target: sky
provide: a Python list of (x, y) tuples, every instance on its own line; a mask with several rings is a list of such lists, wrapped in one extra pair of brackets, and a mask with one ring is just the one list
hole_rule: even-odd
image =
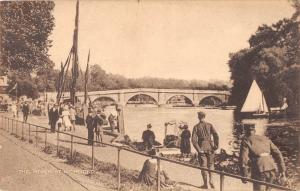
[[(248, 39), (257, 29), (259, 25), (274, 23), (283, 18), (290, 18), (294, 11), (288, 0), (200, 0), (188, 0), (182, 1), (168, 0), (141, 0), (140, 2), (131, 0), (80, 0), (79, 16), (79, 61), (81, 69), (85, 71), (88, 51), (91, 50), (90, 64), (99, 64), (107, 73), (119, 74), (129, 78), (148, 77), (173, 78), (192, 80), (222, 80), (229, 81), (230, 75), (228, 66), (229, 54), (248, 47)], [(72, 45), (76, 0), (60, 0), (55, 2), (54, 16), (55, 20), (55, 26), (50, 38), (53, 42), (49, 51), (50, 57), (59, 69), (61, 61), (65, 61)]]

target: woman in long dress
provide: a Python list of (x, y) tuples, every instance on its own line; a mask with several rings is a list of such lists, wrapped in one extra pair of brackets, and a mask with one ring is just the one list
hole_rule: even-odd
[(68, 107), (64, 107), (62, 113), (62, 122), (64, 127), (64, 131), (66, 131), (66, 128), (69, 128), (71, 132), (72, 128), (72, 125), (70, 119), (70, 113)]
[(182, 155), (182, 157), (186, 157), (191, 153), (191, 149), (190, 142), (191, 134), (188, 128), (188, 125), (184, 125), (182, 128), (184, 129), (181, 134), (180, 150)]
[(17, 106), (14, 102), (11, 106), (11, 110), (13, 114), (14, 119), (16, 116), (17, 118)]
[[(157, 184), (157, 159), (153, 158), (149, 159), (147, 159), (144, 163), (142, 170), (140, 173), (138, 178), (139, 182), (140, 182), (147, 185), (148, 186), (152, 186)], [(170, 180), (170, 179), (165, 171), (164, 171), (161, 166), (160, 177), (160, 185), (162, 188), (167, 187), (173, 186), (176, 184), (175, 181)], [(156, 155), (156, 154), (155, 150), (151, 150), (147, 153), (151, 155)]]
[(69, 109), (70, 115), (70, 119), (73, 129), (74, 133), (75, 131), (75, 127), (76, 115), (76, 111), (74, 106), (70, 105)]

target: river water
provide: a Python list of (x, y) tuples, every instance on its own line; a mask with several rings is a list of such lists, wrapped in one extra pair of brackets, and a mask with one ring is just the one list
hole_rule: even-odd
[[(152, 128), (156, 136), (156, 140), (162, 144), (165, 134), (165, 128), (164, 123), (170, 121), (174, 121), (178, 124), (182, 121), (187, 122), (191, 133), (194, 125), (198, 123), (197, 112), (202, 111), (206, 113), (206, 117), (205, 120), (213, 125), (218, 133), (220, 138), (220, 147), (227, 151), (229, 154), (237, 150), (237, 135), (235, 126), (236, 122), (234, 119), (233, 110), (208, 109), (191, 107), (171, 108), (161, 108), (133, 107), (124, 107), (124, 118), (125, 132), (129, 135), (131, 139), (137, 141), (141, 141), (142, 132), (146, 129), (146, 124), (151, 123), (153, 127)], [(243, 122), (248, 122), (255, 123), (257, 127), (257, 134), (264, 134), (266, 129), (267, 119), (259, 119), (251, 120), (243, 120)], [(176, 130), (175, 126), (169, 126), (167, 134), (177, 134)]]

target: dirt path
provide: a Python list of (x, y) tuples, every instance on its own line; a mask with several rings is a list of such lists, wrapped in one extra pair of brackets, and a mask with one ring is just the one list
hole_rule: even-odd
[(52, 191), (61, 190), (61, 188), (65, 188), (65, 190), (86, 191), (86, 189), (71, 179), (54, 167), (48, 163), (26, 151), (15, 144), (8, 139), (1, 135), (0, 136), (0, 143), (1, 147), (0, 152), (0, 190), (25, 190), (32, 191), (36, 190), (43, 191)]
[[(28, 141), (23, 141), (12, 136), (7, 132), (5, 130), (1, 129), (0, 134), (0, 191), (12, 190), (19, 190), (30, 191), (39, 190), (46, 191), (50, 190), (57, 191), (63, 190), (86, 191), (109, 191), (116, 190), (107, 185), (106, 185), (100, 180), (91, 178), (87, 176), (88, 170), (81, 170), (71, 165), (66, 164), (64, 160), (60, 159), (53, 154), (47, 154), (43, 152), (38, 148), (34, 147), (33, 144), (29, 144)], [(0, 126), (2, 128), (2, 123)]]
[[(162, 162), (163, 169), (165, 169), (168, 173), (171, 178), (172, 179), (178, 182), (184, 182), (189, 190), (202, 190), (198, 187), (203, 184), (200, 172), (199, 170), (165, 162)], [(136, 170), (141, 170), (143, 163), (147, 158), (143, 156), (136, 155), (136, 154), (125, 151), (121, 151), (121, 164), (124, 168)], [(116, 165), (117, 159), (117, 149), (109, 147), (95, 147), (95, 159), (106, 162), (115, 163)], [(238, 191), (243, 190), (248, 191), (252, 190), (252, 184), (242, 184), (240, 180), (235, 179), (227, 177), (225, 179), (225, 190)], [(74, 142), (76, 142), (73, 147), (76, 151), (91, 156), (91, 146), (87, 146), (85, 140), (81, 140), (74, 138)], [(46, 117), (38, 117), (34, 116), (29, 118), (28, 122), (31, 123), (47, 127), (48, 126)], [(70, 136), (64, 135), (60, 135), (60, 145), (70, 149)], [(82, 126), (77, 126), (75, 134), (82, 137), (87, 137), (87, 132), (86, 128)], [(57, 138), (56, 133), (52, 133), (47, 135), (47, 141), (53, 144), (56, 144)], [(215, 175), (215, 181), (216, 189), (214, 190), (219, 190), (219, 181), (220, 177), (217, 175)], [(25, 136), (28, 137), (28, 128), (26, 125), (24, 128)], [(35, 142), (34, 135), (35, 137), (34, 127), (31, 129), (33, 130), (32, 135), (33, 143)], [(108, 142), (112, 138), (106, 135), (104, 141)], [(40, 133), (39, 138), (44, 139), (43, 138), (44, 134)], [(42, 139), (39, 144), (44, 144)], [(19, 131), (20, 134), (20, 128)]]

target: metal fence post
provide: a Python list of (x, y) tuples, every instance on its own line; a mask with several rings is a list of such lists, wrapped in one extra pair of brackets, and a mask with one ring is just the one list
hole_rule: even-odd
[(118, 149), (118, 157), (117, 161), (118, 175), (118, 190), (120, 190), (121, 184), (121, 176), (120, 161), (120, 153), (121, 149), (119, 147)]
[(36, 148), (38, 144), (38, 126), (36, 126)]
[(59, 154), (59, 129), (58, 127), (57, 134), (57, 157)]
[(8, 132), (9, 134), (10, 129), (10, 125), (9, 127), (10, 123), (9, 121), (11, 120), (8, 118), (7, 117), (8, 123), (8, 127), (7, 125)]
[(9, 132), (9, 125), (8, 118), (6, 118), (6, 131)]
[(47, 145), (47, 129), (45, 129), (45, 149)]
[(92, 170), (94, 170), (94, 141), (92, 141)]
[(160, 160), (161, 159), (157, 158), (157, 191), (160, 191)]
[(223, 191), (224, 189), (224, 178), (225, 178), (223, 174), (220, 174), (220, 191)]
[(18, 136), (18, 122), (20, 121), (16, 121), (16, 125), (15, 123), (16, 129), (16, 136)]
[(14, 120), (12, 118), (11, 123), (11, 133), (13, 136), (13, 124)]
[(28, 123), (29, 128), (28, 132), (29, 130), (29, 136), (28, 134), (29, 140), (28, 140), (30, 144), (31, 136), (31, 125), (29, 124)]
[(22, 139), (24, 139), (24, 123), (22, 122), (21, 121), (22, 125)]
[(71, 135), (71, 143), (70, 156), (72, 159), (73, 155), (73, 135)]

